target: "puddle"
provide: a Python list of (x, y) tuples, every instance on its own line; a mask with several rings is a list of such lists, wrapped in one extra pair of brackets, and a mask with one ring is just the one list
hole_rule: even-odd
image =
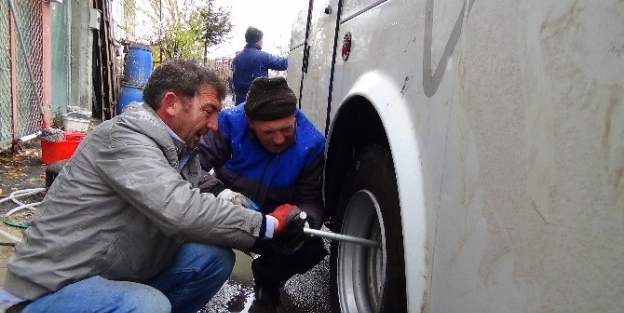
[(235, 266), (232, 273), (231, 278), (232, 279), (242, 284), (250, 284), (253, 282), (253, 278), (251, 270), (251, 264), (252, 258), (248, 255), (236, 250), (235, 251), (236, 257), (236, 261)]
[(213, 298), (199, 313), (285, 313), (297, 313), (301, 312), (312, 313), (321, 313), (330, 312), (329, 303), (329, 256), (324, 259), (321, 263), (303, 275), (295, 275), (280, 292), (281, 305), (276, 308), (268, 308), (254, 302), (253, 285), (253, 278), (251, 270), (251, 257), (236, 250), (236, 263), (231, 277)]

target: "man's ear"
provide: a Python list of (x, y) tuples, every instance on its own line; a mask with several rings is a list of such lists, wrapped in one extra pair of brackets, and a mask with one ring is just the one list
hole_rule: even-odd
[(166, 115), (172, 117), (176, 115), (178, 105), (177, 104), (177, 96), (172, 92), (167, 92), (163, 97), (162, 102), (162, 106), (161, 108)]
[(250, 129), (255, 129), (254, 121), (251, 119), (246, 115), (245, 116), (247, 123), (248, 124)]

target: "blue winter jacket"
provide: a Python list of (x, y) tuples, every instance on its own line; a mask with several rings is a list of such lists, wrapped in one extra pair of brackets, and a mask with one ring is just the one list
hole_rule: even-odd
[(261, 50), (257, 44), (247, 44), (241, 53), (236, 55), (232, 63), (234, 92), (236, 97), (235, 104), (239, 104), (245, 101), (246, 95), (253, 80), (258, 77), (268, 77), (268, 69), (283, 71), (287, 69), (288, 65), (288, 59), (284, 57), (275, 56)]
[(266, 150), (249, 129), (245, 116), (243, 104), (219, 112), (219, 131), (212, 131), (203, 137), (198, 146), (202, 168), (206, 171), (214, 169), (216, 178), (222, 182), (225, 187), (245, 195), (257, 204), (265, 214), (273, 211), (275, 207), (285, 203), (296, 205), (308, 214), (312, 227), (319, 228), (322, 224), (324, 213), (324, 203), (322, 197), (322, 179), (325, 160), (325, 138), (304, 115), (300, 110), (295, 110), (296, 128), (295, 139), (291, 146), (279, 154), (273, 154)]

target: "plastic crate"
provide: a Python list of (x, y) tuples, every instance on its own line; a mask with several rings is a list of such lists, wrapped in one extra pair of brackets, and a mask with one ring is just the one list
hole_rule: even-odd
[(68, 131), (87, 132), (90, 124), (90, 120), (88, 119), (83, 119), (70, 116), (66, 115), (63, 115), (63, 128)]
[(72, 132), (64, 131), (63, 134), (65, 138), (64, 140), (60, 141), (49, 142), (41, 139), (42, 161), (43, 164), (50, 164), (59, 161), (69, 159), (73, 154), (80, 143), (84, 138), (86, 134), (78, 132)]

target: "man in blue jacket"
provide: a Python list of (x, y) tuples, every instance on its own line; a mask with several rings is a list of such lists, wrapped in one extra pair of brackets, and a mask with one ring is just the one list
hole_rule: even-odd
[[(202, 168), (207, 171), (213, 168), (215, 175), (207, 177), (202, 185), (209, 191), (216, 194), (241, 193), (257, 204), (262, 213), (268, 214), (278, 207), (287, 204), (294, 205), (307, 214), (307, 222), (311, 228), (319, 229), (322, 225), (325, 211), (322, 193), (325, 143), (325, 138), (296, 106), (297, 98), (283, 77), (270, 78), (257, 78), (251, 85), (246, 102), (220, 112), (218, 131), (212, 131), (203, 136), (198, 146)], [(251, 251), (260, 255), (251, 262), (255, 285), (255, 299), (273, 307), (279, 303), (279, 290), (294, 274), (303, 274), (320, 262), (327, 254), (321, 238), (306, 238), (303, 245), (284, 249), (271, 245), (271, 240), (263, 241), (261, 246), (256, 246)]]
[(286, 57), (281, 57), (272, 55), (266, 52), (261, 51), (263, 43), (263, 32), (257, 28), (249, 27), (245, 34), (245, 39), (247, 43), (242, 52), (236, 55), (232, 63), (233, 77), (233, 84), (235, 95), (235, 104), (237, 105), (245, 101), (247, 93), (251, 84), (255, 78), (262, 77), (268, 77), (268, 69), (282, 71), (287, 69), (288, 65), (288, 61)]

